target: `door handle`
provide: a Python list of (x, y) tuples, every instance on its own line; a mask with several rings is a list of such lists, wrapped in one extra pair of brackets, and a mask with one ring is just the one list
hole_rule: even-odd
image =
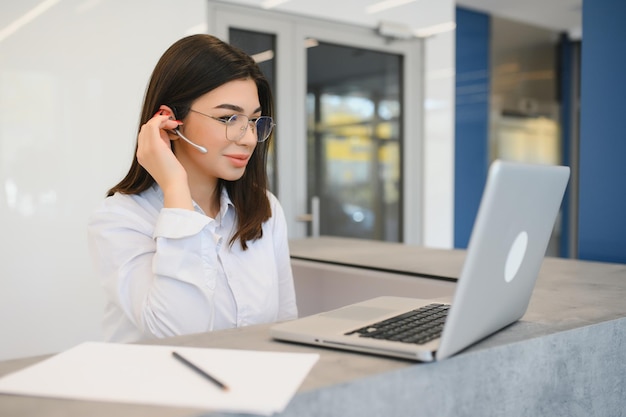
[(319, 237), (320, 233), (320, 208), (320, 201), (319, 197), (315, 196), (311, 198), (311, 213), (304, 214), (297, 216), (296, 220), (300, 222), (311, 222), (311, 237)]

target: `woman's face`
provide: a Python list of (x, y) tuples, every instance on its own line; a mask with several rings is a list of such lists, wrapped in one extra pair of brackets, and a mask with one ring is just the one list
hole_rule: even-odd
[(179, 139), (175, 143), (175, 154), (187, 172), (190, 184), (207, 185), (221, 179), (232, 181), (241, 178), (245, 171), (248, 162), (257, 144), (256, 132), (249, 125), (245, 133), (239, 140), (235, 141), (228, 140), (226, 136), (226, 124), (212, 118), (224, 119), (236, 114), (247, 116), (250, 120), (261, 116), (261, 111), (256, 84), (251, 78), (231, 81), (203, 95), (192, 103), (191, 110), (184, 120), (180, 130), (189, 140), (207, 149), (207, 153), (202, 153), (184, 141)]

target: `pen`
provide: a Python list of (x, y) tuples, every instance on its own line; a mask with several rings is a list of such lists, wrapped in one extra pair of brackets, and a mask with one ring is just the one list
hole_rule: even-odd
[(226, 392), (229, 388), (223, 383), (203, 370), (182, 356), (177, 352), (173, 350), (172, 354), (175, 358), (185, 365), (213, 383)]

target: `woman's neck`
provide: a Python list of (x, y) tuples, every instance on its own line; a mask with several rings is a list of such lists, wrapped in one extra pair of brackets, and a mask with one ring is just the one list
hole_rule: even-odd
[(190, 186), (191, 194), (193, 199), (200, 207), (208, 217), (216, 218), (220, 210), (220, 190), (217, 182), (212, 185), (205, 184), (193, 186), (191, 183)]

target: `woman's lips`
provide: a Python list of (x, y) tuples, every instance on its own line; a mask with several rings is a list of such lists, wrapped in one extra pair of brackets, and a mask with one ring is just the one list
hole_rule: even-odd
[(228, 155), (225, 155), (235, 167), (241, 168), (246, 166), (249, 158), (249, 155), (245, 154), (232, 154)]

